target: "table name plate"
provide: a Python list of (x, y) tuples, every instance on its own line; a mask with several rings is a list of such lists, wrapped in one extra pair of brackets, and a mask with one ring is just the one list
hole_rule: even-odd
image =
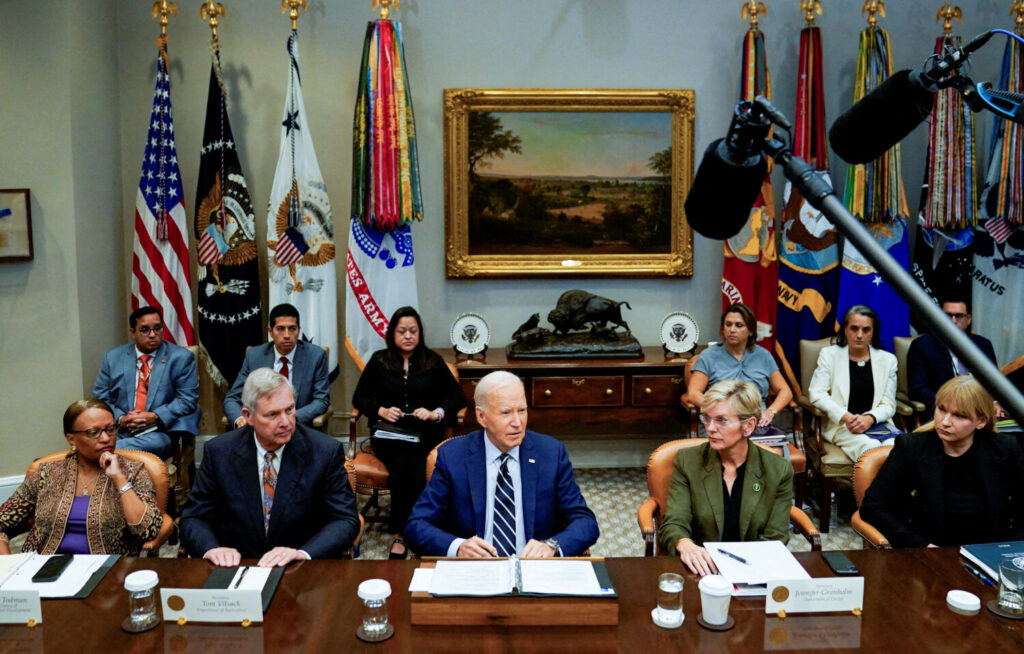
[(257, 590), (191, 589), (160, 588), (164, 621), (175, 621), (182, 617), (188, 621), (214, 623), (241, 623), (246, 620), (252, 623), (263, 622), (263, 614), (261, 592)]
[(40, 595), (38, 591), (24, 590), (5, 590), (0, 592), (0, 624), (27, 624), (31, 619), (37, 624), (42, 622)]
[(767, 614), (774, 614), (783, 609), (787, 614), (791, 613), (848, 612), (863, 609), (864, 577), (826, 577), (812, 579), (781, 581), (772, 581), (768, 583), (765, 609)]

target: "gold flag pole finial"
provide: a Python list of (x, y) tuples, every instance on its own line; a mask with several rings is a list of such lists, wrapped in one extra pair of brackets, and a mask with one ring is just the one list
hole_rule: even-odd
[(160, 19), (159, 23), (161, 31), (160, 35), (165, 38), (167, 34), (167, 27), (169, 23), (169, 16), (177, 17), (177, 8), (175, 2), (166, 0), (157, 0), (152, 4), (151, 14), (151, 18), (156, 19), (159, 15)]
[(885, 6), (884, 0), (865, 0), (862, 6), (862, 13), (868, 14), (868, 19), (867, 19), (869, 26), (874, 27), (877, 25), (877, 19), (879, 14), (882, 18), (886, 17)]
[(944, 35), (949, 36), (952, 32), (954, 18), (958, 22), (962, 22), (962, 9), (958, 6), (953, 6), (950, 2), (946, 2), (938, 11), (936, 17), (937, 22), (941, 20), (943, 24)]
[(741, 10), (741, 19), (750, 21), (750, 31), (758, 32), (759, 17), (768, 14), (767, 5), (762, 1), (752, 0), (746, 0)]
[(400, 0), (372, 0), (371, 8), (376, 11), (379, 7), (380, 19), (385, 20), (389, 18), (390, 12), (392, 7), (396, 10), (400, 9)]
[(201, 20), (209, 23), (213, 38), (217, 37), (219, 22), (217, 17), (226, 17), (226, 10), (222, 4), (213, 0), (205, 0), (200, 7), (200, 16)]
[(1014, 31), (1018, 34), (1024, 34), (1024, 0), (1014, 0), (1010, 10), (1010, 15), (1015, 17), (1015, 26)]
[(299, 10), (307, 10), (307, 0), (282, 0), (281, 5), (281, 13), (288, 13), (291, 23), (291, 28), (294, 32), (297, 28), (297, 22), (299, 15)]
[(815, 22), (815, 14), (820, 16), (823, 15), (823, 8), (820, 0), (800, 0), (800, 11), (804, 13), (804, 16), (807, 26), (813, 26)]

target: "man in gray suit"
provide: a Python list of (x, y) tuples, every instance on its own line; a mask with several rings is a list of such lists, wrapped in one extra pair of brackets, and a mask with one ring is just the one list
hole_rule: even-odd
[(310, 342), (302, 340), (298, 310), (291, 304), (284, 303), (276, 306), (270, 312), (268, 326), (271, 342), (250, 348), (246, 355), (241, 369), (223, 403), (223, 411), (228, 420), (237, 428), (246, 424), (242, 412), (242, 393), (245, 382), (251, 371), (264, 367), (268, 367), (281, 374), (289, 381), (294, 389), (296, 409), (296, 422), (310, 427), (314, 418), (324, 413), (329, 405), (329, 383), (326, 352), (320, 347)]
[(125, 449), (136, 449), (151, 452), (164, 459), (173, 453), (171, 436), (197, 435), (199, 418), (198, 399), (198, 380), (194, 355), (184, 348), (163, 341), (163, 318), (156, 308), (147, 306), (133, 311), (129, 317), (130, 335), (133, 342), (110, 350), (105, 354), (92, 391), (93, 396), (104, 401), (113, 408), (118, 428), (118, 447)]

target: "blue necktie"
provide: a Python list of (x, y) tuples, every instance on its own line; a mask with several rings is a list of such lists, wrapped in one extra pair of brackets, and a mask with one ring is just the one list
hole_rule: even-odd
[(516, 553), (516, 535), (515, 506), (513, 485), (508, 468), (509, 453), (501, 453), (501, 463), (496, 482), (494, 498), (493, 512), (492, 543), (498, 552), (498, 556), (509, 556)]

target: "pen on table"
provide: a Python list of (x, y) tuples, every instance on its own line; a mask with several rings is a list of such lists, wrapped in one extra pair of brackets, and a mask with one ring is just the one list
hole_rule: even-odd
[(231, 589), (238, 589), (250, 566), (246, 566), (241, 569), (241, 571)]
[(745, 565), (749, 565), (749, 563), (743, 558), (737, 555), (723, 549), (718, 548), (718, 551), (723, 554)]
[(995, 584), (993, 580), (987, 575), (972, 565), (965, 562), (963, 565), (965, 569), (984, 583), (989, 586), (994, 586)]

